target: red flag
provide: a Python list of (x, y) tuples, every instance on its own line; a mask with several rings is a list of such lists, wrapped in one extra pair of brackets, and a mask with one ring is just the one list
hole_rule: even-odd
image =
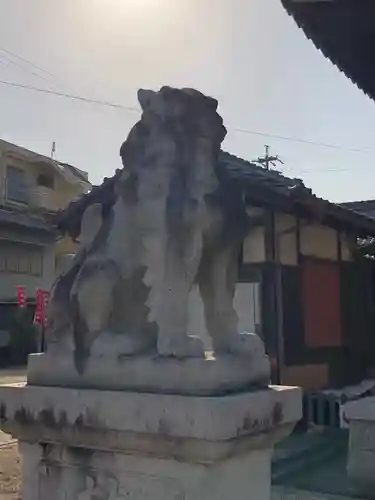
[(49, 291), (43, 291), (43, 318), (42, 316), (43, 325), (46, 326), (47, 322), (47, 310), (49, 301), (50, 293)]
[(34, 324), (40, 324), (45, 326), (46, 324), (46, 310), (48, 305), (49, 297), (49, 293), (48, 291), (44, 291), (40, 289), (37, 289), (36, 296), (36, 306), (34, 318)]
[(33, 323), (36, 324), (41, 324), (42, 322), (42, 316), (43, 298), (42, 291), (41, 289), (37, 289), (36, 294), (36, 306)]
[(21, 308), (25, 308), (27, 304), (27, 302), (25, 290), (24, 286), (19, 286), (17, 287), (18, 303), (18, 307)]

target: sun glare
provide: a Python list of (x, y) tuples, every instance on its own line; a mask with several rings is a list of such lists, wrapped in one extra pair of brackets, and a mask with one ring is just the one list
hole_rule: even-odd
[(81, 30), (88, 36), (99, 38), (103, 38), (121, 43), (139, 46), (145, 43), (151, 38), (155, 38), (158, 40), (165, 40), (165, 34), (174, 31), (176, 22), (181, 18), (181, 3), (174, 0), (82, 0), (81, 5), (87, 6), (89, 1), (90, 8), (81, 11), (81, 15), (84, 20)]
[(113, 25), (124, 22), (128, 25), (133, 23), (138, 25), (149, 24), (162, 26), (170, 22), (176, 13), (176, 7), (175, 0), (90, 0), (90, 13), (92, 18), (96, 23)]
[(112, 14), (125, 15), (130, 15), (151, 14), (155, 12), (155, 9), (161, 8), (165, 4), (165, 0), (94, 0), (93, 4), (95, 4), (99, 10), (111, 12)]

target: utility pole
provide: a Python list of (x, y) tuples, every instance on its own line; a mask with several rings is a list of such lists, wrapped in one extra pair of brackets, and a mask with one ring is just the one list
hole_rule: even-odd
[(265, 154), (263, 157), (259, 157), (253, 162), (260, 165), (267, 170), (270, 170), (270, 166), (271, 164), (275, 168), (277, 163), (284, 164), (282, 160), (280, 159), (278, 155), (273, 156), (269, 154), (270, 150), (270, 146), (269, 145), (265, 145)]
[[(275, 225), (275, 214), (273, 210), (269, 210), (270, 217), (267, 223), (272, 235), (271, 239), (273, 258), (273, 267), (272, 286), (273, 290), (274, 336), (276, 351), (277, 368), (276, 371), (276, 383), (282, 386), (282, 379), (284, 363), (283, 312), (283, 294), (282, 271), (282, 267), (280, 259), (280, 242), (281, 234), (278, 234)], [(278, 155), (270, 155), (270, 146), (265, 144), (265, 155), (252, 161), (268, 171), (271, 171), (271, 166), (276, 168), (277, 163), (284, 164)]]

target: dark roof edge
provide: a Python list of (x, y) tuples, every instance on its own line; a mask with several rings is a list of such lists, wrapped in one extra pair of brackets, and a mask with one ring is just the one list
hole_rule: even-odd
[(361, 210), (370, 209), (374, 208), (375, 210), (375, 199), (370, 199), (372, 200), (353, 201), (349, 202), (345, 202), (338, 204), (341, 206), (354, 210), (360, 209)]
[[(269, 194), (276, 193), (286, 201), (290, 210), (298, 210), (302, 209), (319, 218), (337, 221), (337, 225), (346, 227), (351, 230), (360, 233), (357, 235), (368, 236), (375, 236), (375, 220), (363, 214), (356, 212), (352, 207), (348, 207), (320, 198), (313, 194), (311, 189), (305, 186), (301, 179), (294, 179), (283, 176), (282, 174), (272, 170), (266, 171), (261, 167), (224, 151), (221, 152), (221, 160), (226, 162), (231, 169), (234, 166), (242, 167), (242, 172), (245, 166), (251, 173), (251, 169), (255, 169), (263, 174), (264, 180), (271, 178), (279, 183), (283, 183), (283, 190), (279, 191), (277, 187), (268, 187), (265, 182), (264, 189), (269, 190)], [(248, 183), (252, 184), (251, 176), (249, 176)], [(247, 180), (245, 174), (243, 174), (243, 181)], [(241, 176), (240, 172), (237, 176)]]
[(326, 58), (356, 86), (360, 90), (370, 98), (374, 100), (375, 96), (372, 85), (363, 80), (362, 76), (357, 74), (357, 70), (352, 71), (349, 67), (344, 67), (348, 64), (338, 54), (331, 50), (325, 45), (323, 39), (319, 35), (319, 29), (314, 23), (310, 24), (307, 22), (300, 10), (302, 4), (306, 8), (312, 8), (318, 4), (326, 5), (333, 2), (330, 0), (281, 0), (281, 2), (286, 11), (294, 20), (298, 27), (302, 30), (305, 35), (323, 55)]
[(13, 210), (8, 207), (4, 207), (0, 206), (0, 226), (11, 227), (17, 228), (22, 231), (22, 230), (35, 233), (44, 234), (54, 238), (58, 236), (57, 228), (42, 215), (32, 214), (26, 211)]

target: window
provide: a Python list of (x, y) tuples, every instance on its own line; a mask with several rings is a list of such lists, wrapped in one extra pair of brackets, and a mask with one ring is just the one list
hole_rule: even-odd
[(11, 252), (13, 251), (8, 251), (6, 255), (6, 270), (11, 273), (18, 273), (18, 265), (20, 254), (19, 256), (17, 251)]
[(2, 272), (16, 274), (22, 274), (34, 276), (41, 276), (43, 272), (43, 253), (42, 248), (33, 245), (20, 243), (14, 243), (0, 240), (0, 273)]
[(43, 252), (34, 250), (33, 252), (30, 252), (30, 274), (34, 276), (40, 276), (42, 275), (43, 267), (42, 257), (42, 253)]
[(28, 203), (28, 195), (26, 186), (25, 173), (23, 170), (12, 166), (8, 166), (6, 173), (6, 196), (7, 200), (16, 202), (21, 203)]
[(54, 189), (54, 178), (52, 175), (44, 174), (39, 174), (37, 178), (37, 184), (38, 186), (42, 186), (50, 189)]

